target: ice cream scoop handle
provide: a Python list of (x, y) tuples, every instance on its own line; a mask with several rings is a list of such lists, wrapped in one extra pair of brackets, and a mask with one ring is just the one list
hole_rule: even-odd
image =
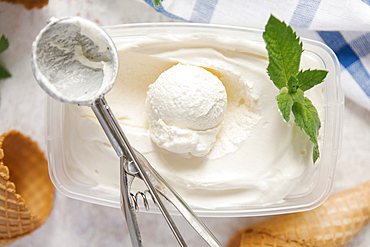
[(158, 192), (170, 202), (181, 214), (188, 222), (208, 244), (209, 246), (214, 247), (222, 247), (221, 243), (217, 239), (207, 227), (197, 216), (176, 191), (164, 180), (150, 164), (142, 154), (134, 149), (135, 152), (145, 170)]
[(110, 130), (115, 129), (115, 125), (110, 119), (106, 111), (110, 111), (107, 105), (98, 103), (100, 100), (91, 106), (112, 145), (120, 158), (120, 177), (121, 199), (121, 204), (122, 210), (124, 214), (129, 231), (131, 240), (133, 247), (143, 247), (140, 233), (135, 210), (130, 200), (130, 186), (132, 182), (132, 178), (129, 182), (130, 176), (126, 173), (124, 163), (126, 160), (124, 157), (122, 147), (118, 144), (117, 140), (118, 136), (117, 131), (112, 131)]
[(161, 200), (159, 195), (137, 157), (113, 114), (103, 96), (95, 100), (91, 107), (99, 121), (108, 138), (116, 152), (119, 157), (123, 157), (128, 160), (134, 163), (138, 171), (139, 176), (140, 176), (153, 197), (154, 202), (155, 202), (181, 247), (187, 247), (186, 243), (177, 227), (168, 211)]
[(132, 181), (134, 177), (128, 174), (125, 170), (125, 164), (126, 159), (122, 157), (120, 159), (120, 172), (121, 200), (122, 200), (121, 204), (122, 210), (125, 216), (129, 231), (131, 240), (133, 247), (143, 247), (135, 210), (130, 200), (130, 189)]
[(91, 106), (92, 109), (109, 140), (112, 145), (118, 156), (119, 157), (125, 157), (124, 150), (122, 146), (122, 145), (118, 140), (122, 139), (120, 135), (120, 133), (116, 126), (114, 117), (109, 107), (105, 102), (104, 98), (98, 98)]

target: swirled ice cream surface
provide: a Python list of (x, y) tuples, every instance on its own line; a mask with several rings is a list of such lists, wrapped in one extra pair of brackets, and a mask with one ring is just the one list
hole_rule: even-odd
[[(286, 123), (279, 112), (275, 98), (279, 92), (266, 73), (268, 62), (264, 43), (245, 40), (238, 38), (209, 35), (173, 35), (151, 35), (141, 38), (127, 38), (116, 41), (120, 59), (119, 75), (112, 90), (106, 95), (106, 99), (133, 147), (141, 152), (161, 175), (185, 200), (189, 205), (201, 208), (224, 208), (247, 205), (263, 205), (282, 202), (285, 198), (306, 193), (314, 186), (318, 167), (312, 163), (312, 144), (304, 132), (291, 121)], [(178, 64), (183, 64), (201, 67), (218, 77), (226, 89), (227, 97), (227, 105), (223, 123), (216, 137), (216, 141), (207, 155), (200, 157), (175, 153), (159, 147), (150, 139), (149, 124), (145, 106), (148, 88), (165, 71)], [(90, 108), (66, 104), (64, 120), (64, 139), (67, 164), (75, 171), (74, 176), (112, 193), (119, 193), (119, 160)], [(324, 116), (323, 86), (319, 85), (308, 91), (307, 95), (316, 107), (322, 120)], [(313, 68), (323, 68), (322, 60), (309, 53), (303, 52), (301, 64), (302, 69)], [(133, 189), (142, 189), (138, 186), (134, 183)]]

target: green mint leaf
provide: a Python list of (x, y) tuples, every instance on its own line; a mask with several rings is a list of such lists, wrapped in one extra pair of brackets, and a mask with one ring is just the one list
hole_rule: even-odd
[(292, 98), (295, 104), (296, 103), (305, 104), (305, 100), (304, 93), (301, 89), (297, 89), (297, 91), (293, 93), (291, 93)]
[(11, 75), (9, 71), (7, 69), (0, 65), (0, 80), (3, 79), (5, 79), (11, 77)]
[(291, 110), (295, 118), (295, 122), (310, 138), (314, 145), (313, 154), (313, 160), (315, 163), (319, 156), (319, 149), (317, 141), (318, 132), (321, 126), (320, 120), (316, 109), (308, 98), (304, 97), (304, 92), (314, 86), (323, 82), (328, 72), (323, 70), (313, 70), (299, 71), (301, 57), (303, 50), (303, 46), (296, 34), (291, 27), (271, 15), (265, 27), (263, 38), (265, 41), (268, 54), (269, 63), (267, 68), (267, 72), (271, 80), (280, 91), (280, 94), (276, 97), (279, 109), (285, 121), (289, 122)]
[(276, 98), (277, 100), (279, 109), (283, 117), (286, 122), (289, 122), (290, 118), (290, 114), (292, 110), (292, 107), (294, 103), (306, 104), (305, 100), (304, 93), (303, 91), (299, 89), (295, 92), (294, 93), (290, 93), (288, 89), (284, 87)]
[(292, 111), (294, 115), (295, 119), (295, 123), (307, 134), (314, 145), (313, 159), (314, 161), (315, 162), (319, 156), (318, 144), (317, 139), (319, 130), (321, 126), (321, 124), (318, 113), (316, 109), (313, 105), (311, 101), (306, 97), (304, 98), (305, 104), (300, 104), (302, 103), (295, 102), (292, 107)]
[(315, 163), (319, 157), (320, 156), (319, 152), (319, 148), (317, 142), (315, 145), (314, 143), (313, 152), (313, 162)]
[(297, 78), (295, 76), (291, 76), (288, 81), (287, 84), (289, 92), (289, 93), (293, 93), (297, 91), (299, 85), (298, 82)]
[(328, 71), (322, 70), (312, 70), (308, 69), (308, 70), (298, 72), (297, 79), (299, 83), (299, 88), (303, 91), (305, 91), (313, 87), (314, 86), (319, 84), (323, 82), (328, 73)]
[(7, 69), (0, 65), (0, 80), (5, 79), (11, 77), (11, 75), (9, 71)]
[(279, 95), (276, 97), (278, 104), (279, 109), (283, 117), (286, 122), (289, 122), (292, 108), (294, 102), (293, 99), (289, 93), (287, 88), (285, 86), (281, 91)]
[[(6, 39), (4, 35), (2, 35), (0, 39), (0, 53), (1, 53), (7, 49), (9, 47), (9, 43), (7, 37)], [(3, 79), (5, 79), (11, 77), (11, 75), (9, 71), (4, 67), (0, 65), (0, 80)]]
[(164, 0), (153, 0), (154, 5), (157, 10), (158, 8), (159, 2), (162, 2)]
[(0, 53), (1, 53), (9, 47), (9, 43), (7, 37), (6, 39), (4, 35), (2, 35), (0, 39)]
[(267, 68), (267, 71), (271, 79), (277, 88), (281, 89), (287, 86), (287, 82), (292, 75), (296, 76), (299, 70), (300, 59), (303, 51), (302, 44), (296, 34), (292, 29), (283, 22), (271, 15), (265, 27), (265, 30), (263, 34), (263, 37), (265, 41), (269, 59), (269, 64)]

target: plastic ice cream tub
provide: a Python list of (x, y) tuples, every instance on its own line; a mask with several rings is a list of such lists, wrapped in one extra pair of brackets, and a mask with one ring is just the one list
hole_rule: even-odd
[[(335, 168), (340, 155), (344, 99), (340, 84), (340, 68), (339, 63), (333, 51), (323, 43), (301, 38), (306, 52), (320, 62), (322, 68), (329, 71), (328, 75), (323, 84), (323, 102), (324, 114), (321, 128), (320, 159), (312, 166), (316, 167), (311, 179), (312, 181), (310, 188), (303, 193), (298, 193), (287, 196), (281, 200), (263, 205), (235, 205), (231, 197), (228, 207), (220, 207), (204, 208), (188, 203), (198, 215), (204, 217), (237, 217), (271, 215), (299, 212), (313, 209), (322, 204), (330, 194)], [(66, 152), (68, 143), (65, 139), (65, 117), (66, 105), (48, 98), (46, 117), (47, 133), (47, 155), (51, 180), (57, 189), (66, 196), (88, 202), (118, 208), (120, 207), (120, 196), (117, 191), (103, 186), (97, 186), (88, 180), (74, 175), (78, 169), (69, 163)], [(216, 25), (212, 25), (177, 23), (156, 23), (152, 24), (133, 24), (110, 26), (104, 27), (116, 44), (128, 39), (138, 39), (154, 35), (184, 35), (188, 34), (224, 37), (234, 37), (261, 44), (264, 43), (262, 36), (262, 30)], [(148, 212), (158, 212), (153, 204)]]

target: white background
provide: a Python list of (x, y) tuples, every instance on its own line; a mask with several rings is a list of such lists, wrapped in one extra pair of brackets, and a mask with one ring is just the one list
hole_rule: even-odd
[[(6, 66), (13, 75), (10, 79), (0, 82), (1, 103), (0, 108), (0, 134), (14, 128), (36, 140), (43, 151), (46, 147), (44, 138), (45, 134), (44, 114), (46, 98), (46, 94), (39, 88), (33, 76), (30, 65), (31, 45), (39, 30), (46, 25), (46, 20), (53, 16), (57, 17), (78, 15), (96, 22), (101, 25), (142, 22), (172, 21), (155, 12), (146, 4), (138, 1), (122, 0), (66, 0), (62, 1), (50, 0), (48, 5), (42, 9), (27, 10), (21, 5), (16, 5), (0, 2), (0, 35), (4, 34), (9, 38), (10, 46), (8, 50), (0, 55), (0, 63)], [(90, 246), (130, 246), (130, 241), (125, 220), (120, 210), (91, 204), (68, 198), (55, 190), (54, 207), (46, 223), (32, 233), (11, 244), (12, 247), (21, 246)], [(334, 182), (333, 193), (352, 187), (370, 180), (370, 112), (346, 99), (343, 140), (341, 159), (337, 166)], [(163, 219), (161, 215), (139, 213), (139, 223), (145, 246), (177, 246), (176, 241)], [(234, 232), (254, 223), (265, 219), (267, 217), (254, 217), (252, 218), (203, 218), (203, 220), (221, 242), (225, 245)], [(189, 246), (207, 246), (199, 236), (179, 217), (175, 218)], [(346, 246), (356, 247), (368, 247), (370, 243), (370, 224)]]

